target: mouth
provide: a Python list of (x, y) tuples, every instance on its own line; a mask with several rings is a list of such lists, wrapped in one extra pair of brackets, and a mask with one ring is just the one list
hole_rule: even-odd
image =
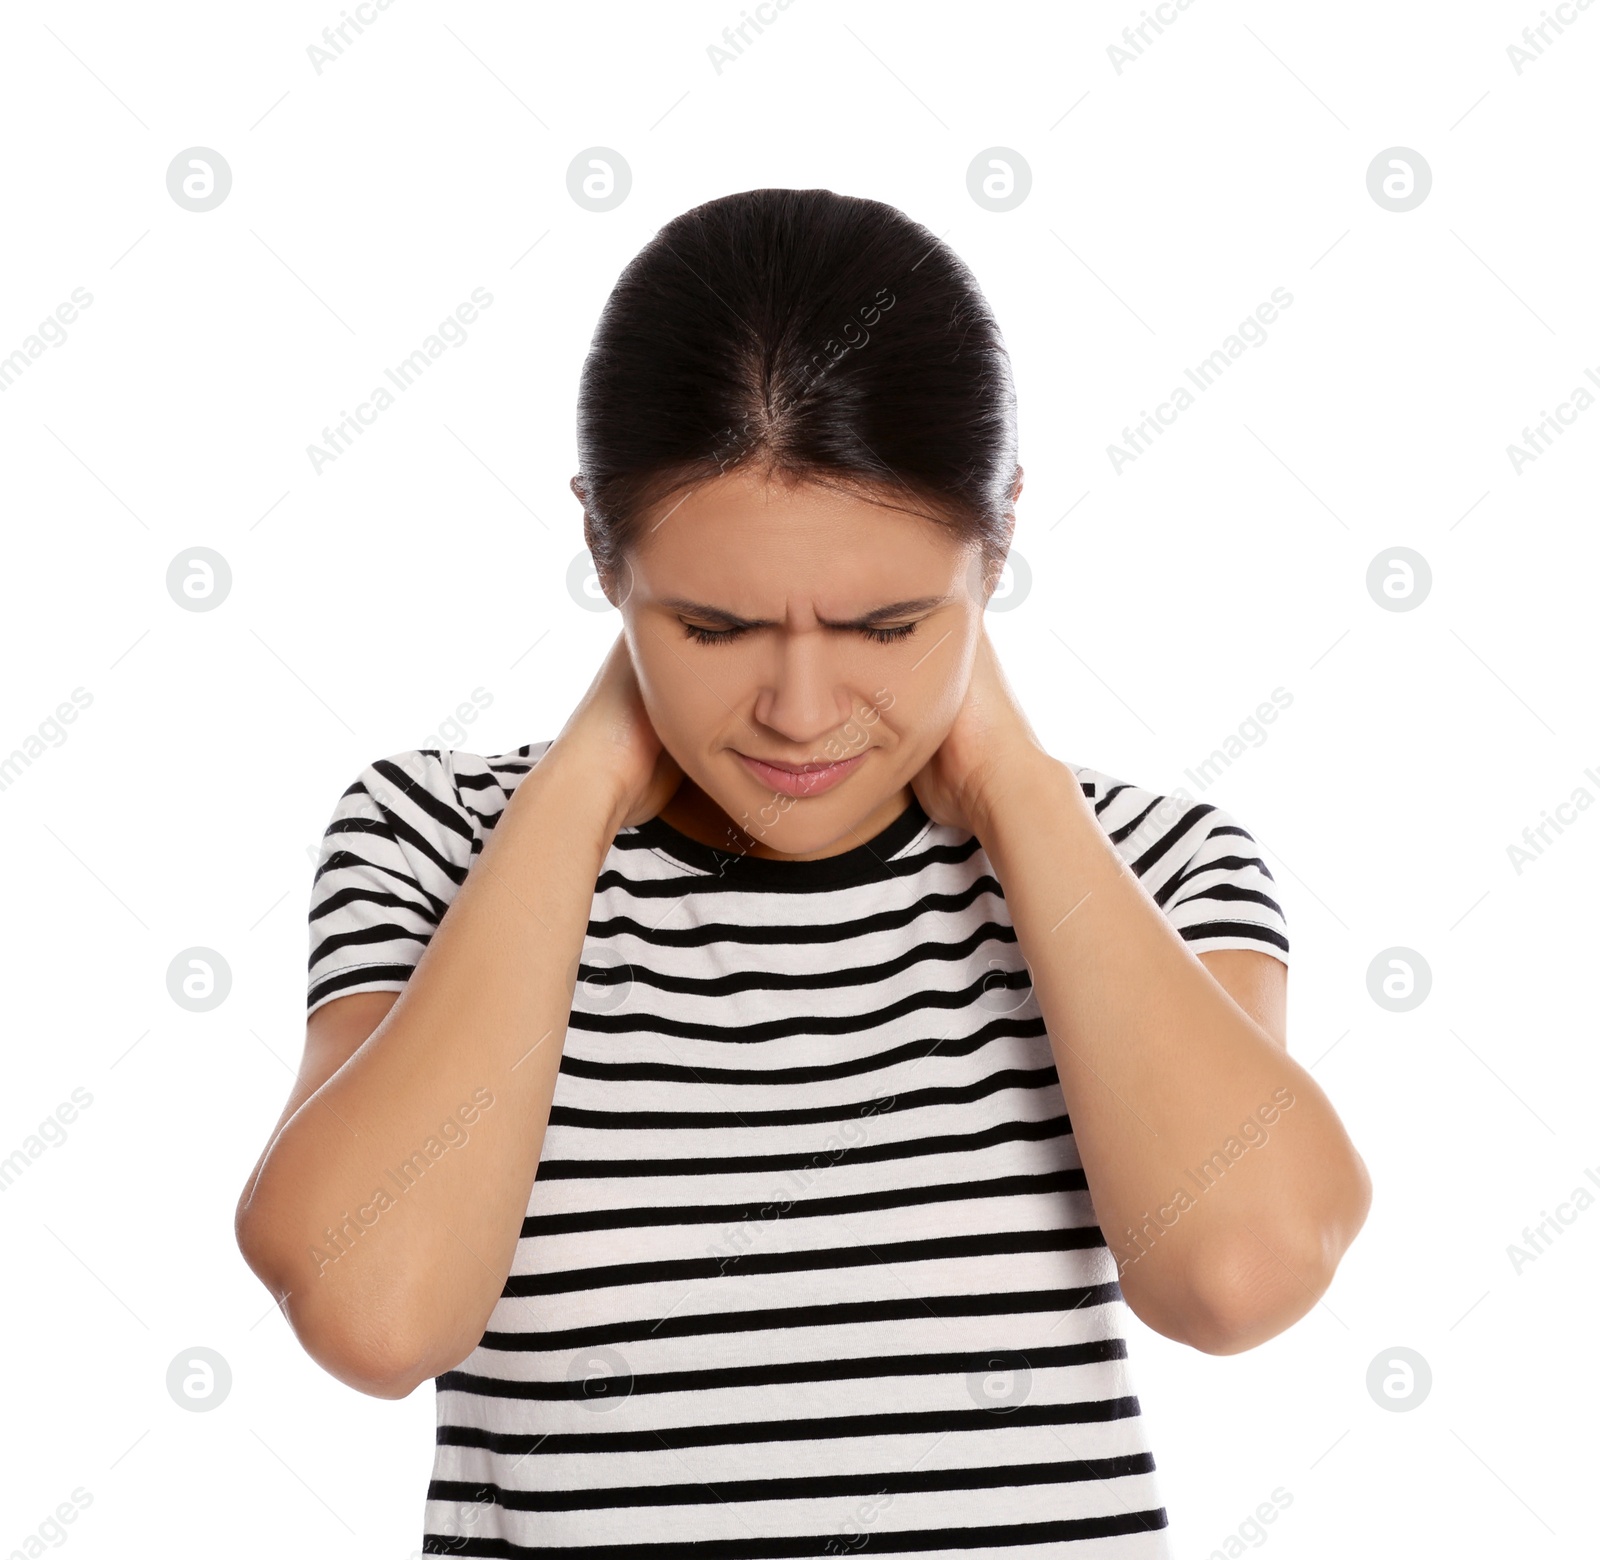
[(755, 777), (774, 790), (796, 797), (810, 797), (832, 788), (853, 773), (867, 755), (862, 753), (841, 761), (795, 764), (760, 759), (738, 752), (739, 759)]

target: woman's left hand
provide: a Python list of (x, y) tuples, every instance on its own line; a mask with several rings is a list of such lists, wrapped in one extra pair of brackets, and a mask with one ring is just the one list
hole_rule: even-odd
[(977, 835), (983, 831), (1000, 789), (1032, 765), (1049, 760), (1007, 680), (984, 625), (981, 621), (969, 684), (954, 723), (927, 763), (910, 781), (924, 812), (934, 821)]

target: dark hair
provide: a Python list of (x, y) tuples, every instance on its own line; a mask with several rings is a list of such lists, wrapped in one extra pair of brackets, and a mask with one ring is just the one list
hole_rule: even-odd
[(997, 323), (968, 266), (933, 233), (889, 204), (827, 191), (774, 188), (740, 192), (701, 204), (668, 222), (625, 268), (604, 305), (581, 372), (577, 413), (579, 469), (570, 486), (585, 506), (584, 536), (602, 580), (617, 578), (651, 508), (679, 489), (750, 464), (783, 481), (816, 483), (925, 516), (979, 547), (989, 591), (1008, 550), (1018, 464), (1012, 368)]

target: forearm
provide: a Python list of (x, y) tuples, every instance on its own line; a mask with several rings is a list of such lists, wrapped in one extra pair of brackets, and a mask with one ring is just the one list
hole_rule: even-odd
[(1153, 1328), (1202, 1347), (1247, 1346), (1282, 1329), (1316, 1303), (1366, 1213), (1366, 1171), (1322, 1089), (1231, 998), (1200, 962), (1112, 844), (1069, 768), (1044, 757), (1015, 771), (976, 824), (979, 838), (996, 869), (1049, 1035), (1070, 1119), (1100, 1225), (1117, 1262), (1127, 1303)]
[(539, 1159), (564, 1043), (575, 974), (601, 864), (616, 826), (613, 799), (579, 754), (554, 745), (524, 778), (445, 912), (398, 1000), (359, 1049), (302, 1105), (271, 1144), (245, 1212), (251, 1265), (274, 1289), (308, 1350), (328, 1365), (340, 1353), (393, 1360), (420, 1379), (454, 1364), (475, 1346), (509, 1271)]

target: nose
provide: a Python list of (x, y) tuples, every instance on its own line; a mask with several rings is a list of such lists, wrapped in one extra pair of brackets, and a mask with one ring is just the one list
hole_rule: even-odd
[(786, 632), (781, 636), (777, 658), (756, 700), (755, 713), (760, 722), (799, 750), (808, 750), (836, 735), (853, 717), (855, 700), (845, 670), (844, 659), (825, 630), (815, 629), (801, 632)]

